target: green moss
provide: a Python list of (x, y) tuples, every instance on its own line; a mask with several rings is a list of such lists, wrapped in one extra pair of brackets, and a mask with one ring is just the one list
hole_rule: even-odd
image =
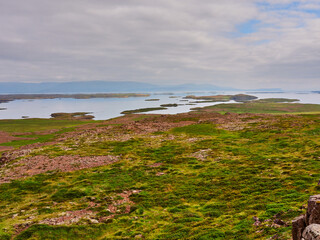
[[(110, 133), (108, 128), (105, 133), (100, 133), (101, 139), (88, 135), (86, 141), (78, 143), (74, 149), (70, 150), (73, 154), (81, 152), (89, 156), (113, 154), (119, 156), (120, 161), (114, 164), (70, 172), (51, 172), (0, 185), (0, 236), (13, 236), (15, 224), (25, 222), (29, 216), (33, 216), (35, 222), (48, 218), (53, 218), (66, 211), (89, 209), (97, 213), (97, 218), (113, 215), (106, 209), (114, 202), (125, 198), (120, 194), (133, 190), (142, 190), (130, 196), (132, 207), (128, 213), (118, 212), (113, 219), (106, 223), (89, 224), (84, 220), (77, 225), (59, 227), (35, 225), (18, 235), (17, 239), (132, 239), (141, 235), (147, 239), (267, 239), (277, 234), (281, 240), (290, 238), (290, 227), (274, 228), (266, 225), (276, 218), (289, 222), (295, 217), (305, 212), (301, 207), (310, 196), (319, 192), (318, 182), (320, 175), (317, 170), (320, 166), (319, 155), (320, 151), (319, 120), (317, 115), (299, 116), (265, 116), (249, 115), (241, 119), (247, 128), (232, 131), (222, 130), (223, 126), (209, 123), (194, 124), (156, 133), (138, 133), (128, 140), (107, 140), (102, 137)], [(73, 144), (71, 140), (48, 147), (44, 147), (34, 154), (67, 154), (60, 146)], [(199, 114), (170, 118), (176, 124), (182, 119), (198, 119)], [(260, 227), (254, 227), (253, 215), (265, 221)], [(113, 136), (122, 135), (120, 127)], [(119, 204), (119, 209), (124, 209), (127, 204)]]
[(289, 103), (282, 103), (269, 101), (265, 102), (259, 101), (251, 101), (253, 102), (237, 103), (219, 104), (211, 106), (200, 108), (194, 108), (193, 110), (201, 111), (205, 110), (208, 111), (212, 111), (226, 113), (224, 112), (243, 113), (265, 113), (278, 114), (289, 113), (300, 114), (304, 113), (308, 114), (309, 113), (320, 114), (320, 105), (316, 104), (311, 104)]
[(278, 103), (291, 102), (295, 102), (299, 101), (299, 99), (295, 99), (281, 98), (267, 98), (263, 99), (255, 100), (255, 102), (268, 103)]
[(86, 193), (80, 190), (74, 189), (66, 189), (62, 188), (64, 189), (60, 189), (55, 193), (53, 194), (51, 198), (53, 201), (60, 202), (72, 200), (76, 198), (80, 198), (87, 195)]
[(30, 144), (38, 143), (42, 143), (51, 141), (57, 136), (60, 134), (73, 131), (76, 129), (73, 127), (69, 127), (71, 128), (63, 128), (63, 129), (52, 134), (48, 134), (42, 135), (44, 134), (38, 135), (40, 134), (19, 135), (16, 135), (16, 137), (26, 138), (27, 139), (18, 140), (14, 140), (9, 142), (1, 143), (0, 146), (6, 146), (19, 147)]
[(215, 125), (211, 124), (193, 124), (195, 125), (190, 125), (182, 127), (175, 128), (171, 131), (174, 133), (184, 133), (192, 135), (216, 135), (223, 132), (223, 130), (219, 129), (216, 128)]
[(98, 226), (73, 226), (69, 227), (65, 226), (56, 226), (38, 225), (34, 225), (29, 228), (13, 239), (17, 240), (34, 239), (53, 239), (51, 240), (60, 239), (68, 239), (72, 240), (72, 239), (76, 240), (81, 239), (94, 239), (102, 235), (103, 231), (106, 227), (102, 225)]
[(32, 118), (34, 119), (30, 119), (8, 120), (0, 120), (0, 127), (1, 131), (12, 132), (36, 132), (49, 130), (54, 129), (59, 129), (67, 127), (72, 127), (83, 124), (88, 123), (94, 121), (89, 121), (67, 120), (45, 119), (40, 119)]
[(36, 143), (40, 143), (47, 142), (53, 139), (55, 135), (56, 134), (49, 134), (47, 135), (35, 135), (19, 136), (21, 137), (25, 137), (30, 138), (32, 139), (20, 140), (16, 140), (9, 142), (0, 144), (2, 146), (9, 146), (18, 147), (30, 144)]

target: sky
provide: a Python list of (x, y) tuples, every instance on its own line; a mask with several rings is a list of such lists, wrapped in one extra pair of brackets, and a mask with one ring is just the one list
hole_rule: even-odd
[(161, 84), (181, 84), (188, 83), (211, 84), (221, 86), (243, 88), (276, 88), (306, 90), (320, 90), (320, 0), (156, 0), (33, 0), (0, 0), (0, 82), (59, 82), (100, 80), (111, 81), (134, 81)]

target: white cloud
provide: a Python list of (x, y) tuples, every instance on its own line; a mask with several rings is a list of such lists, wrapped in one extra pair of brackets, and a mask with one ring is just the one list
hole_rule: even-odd
[[(182, 1), (174, 0), (151, 1), (147, 0), (108, 0), (104, 1), (92, 0), (67, 1), (58, 0), (54, 1), (32, 0), (25, 2), (13, 0), (3, 2), (0, 12), (0, 81), (41, 81), (106, 80), (133, 81), (179, 83), (194, 81), (239, 87), (306, 87), (315, 88), (319, 79), (319, 72), (315, 66), (320, 61), (319, 30), (320, 21), (314, 13), (306, 10), (315, 10), (319, 5), (318, 1), (306, 1), (300, 0), (300, 4), (292, 8), (283, 8), (267, 9), (256, 4), (254, 0), (203, 1), (189, 0)], [(239, 34), (236, 27), (253, 19), (260, 20), (257, 31), (249, 34)], [(267, 0), (271, 4), (290, 4), (292, 1), (278, 0)]]

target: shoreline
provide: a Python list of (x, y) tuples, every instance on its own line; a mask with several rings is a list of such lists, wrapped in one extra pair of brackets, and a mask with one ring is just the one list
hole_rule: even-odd
[(149, 97), (150, 95), (151, 94), (135, 93), (95, 93), (93, 94), (0, 94), (0, 103), (5, 103), (16, 100), (22, 100), (43, 99), (49, 99), (66, 98), (81, 99), (102, 98), (118, 98), (139, 97)]

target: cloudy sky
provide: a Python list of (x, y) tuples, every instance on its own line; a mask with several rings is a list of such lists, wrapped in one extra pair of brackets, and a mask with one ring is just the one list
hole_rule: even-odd
[(88, 81), (93, 80), (122, 81), (136, 81), (152, 83), (178, 84), (183, 83), (210, 83), (216, 85), (247, 88), (278, 87), (286, 89), (320, 89), (320, 0), (156, 0), (27, 0), (0, 0), (0, 82)]

